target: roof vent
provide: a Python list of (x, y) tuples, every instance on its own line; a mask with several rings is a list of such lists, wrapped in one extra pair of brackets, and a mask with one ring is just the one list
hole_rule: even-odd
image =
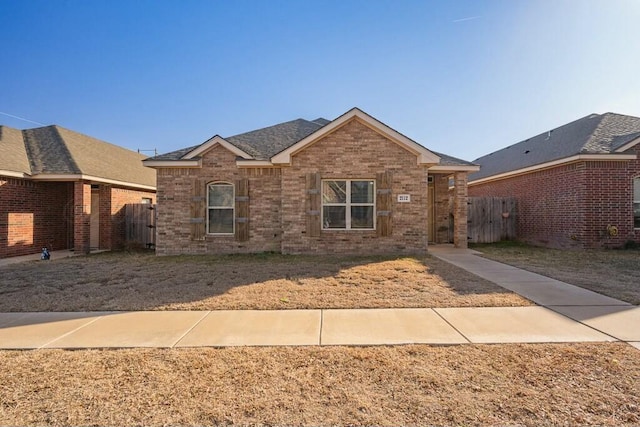
[(530, 152), (530, 150), (527, 150), (523, 153), (525, 154), (529, 154)]

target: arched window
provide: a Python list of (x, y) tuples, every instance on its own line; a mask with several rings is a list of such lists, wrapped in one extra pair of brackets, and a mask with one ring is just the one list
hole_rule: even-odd
[(224, 182), (214, 182), (207, 185), (207, 233), (212, 234), (234, 234), (234, 218), (235, 196), (234, 187), (232, 184)]

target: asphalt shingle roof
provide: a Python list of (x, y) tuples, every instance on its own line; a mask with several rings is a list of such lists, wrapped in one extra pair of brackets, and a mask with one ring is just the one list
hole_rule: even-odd
[[(225, 138), (225, 140), (258, 160), (267, 160), (332, 122), (322, 117), (311, 121), (299, 119), (252, 131)], [(200, 146), (196, 145), (153, 157), (153, 160), (167, 161), (178, 160)], [(473, 165), (473, 163), (443, 154), (433, 152), (441, 158), (440, 165), (452, 166)]]
[(329, 123), (329, 121), (322, 119), (317, 119), (313, 122), (302, 119), (295, 120), (260, 129), (237, 135), (225, 139), (232, 144), (256, 158), (258, 160), (266, 160), (289, 147), (324, 126), (324, 124), (319, 124), (318, 120)]
[(20, 130), (4, 126), (0, 126), (0, 170), (8, 171), (25, 174), (30, 174), (31, 170), (29, 160), (23, 139), (22, 133)]
[(472, 162), (481, 166), (480, 171), (470, 174), (469, 179), (471, 181), (489, 177), (495, 175), (534, 166), (580, 154), (609, 154), (625, 144), (640, 136), (640, 118), (612, 113), (590, 115), (479, 158)]
[(13, 170), (23, 168), (22, 172), (31, 175), (86, 175), (104, 179), (155, 187), (156, 183), (156, 172), (143, 166), (142, 161), (146, 156), (100, 140), (57, 126), (54, 125), (32, 129), (20, 130), (3, 127), (0, 136), (0, 147), (4, 147), (11, 152), (11, 157), (1, 156), (0, 169)]

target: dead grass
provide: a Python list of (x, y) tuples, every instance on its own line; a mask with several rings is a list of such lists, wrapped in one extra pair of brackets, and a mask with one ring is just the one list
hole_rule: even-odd
[(273, 254), (248, 255), (159, 257), (143, 252), (137, 253), (108, 253), (43, 262), (37, 261), (3, 267), (0, 279), (0, 312), (19, 311), (176, 310), (356, 308), (500, 306), (515, 306), (530, 305), (529, 301), (496, 285), (440, 260), (427, 256), (423, 258), (296, 256)]
[(473, 248), (481, 252), (485, 257), (550, 277), (640, 306), (640, 250), (596, 250), (574, 251), (551, 249), (536, 247), (510, 242), (500, 244), (474, 245)]
[(640, 424), (640, 352), (619, 342), (594, 344), (500, 345), (366, 347), (248, 348), (162, 350), (0, 351), (0, 425), (147, 425), (151, 426), (232, 424), (285, 425), (575, 425), (629, 426)]

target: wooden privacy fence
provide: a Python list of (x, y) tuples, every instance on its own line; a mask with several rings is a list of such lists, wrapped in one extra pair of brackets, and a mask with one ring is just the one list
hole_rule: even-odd
[(128, 245), (137, 245), (148, 248), (154, 248), (156, 241), (156, 205), (139, 203), (141, 204), (126, 204), (125, 208), (126, 236), (126, 241)]
[(514, 240), (516, 237), (516, 198), (486, 197), (469, 197), (468, 202), (468, 232), (469, 242), (476, 243), (490, 243), (505, 240)]

